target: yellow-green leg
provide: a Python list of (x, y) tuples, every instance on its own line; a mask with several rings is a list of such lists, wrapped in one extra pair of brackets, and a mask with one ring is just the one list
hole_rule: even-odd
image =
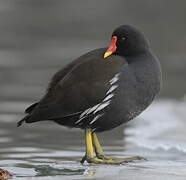
[(102, 163), (102, 160), (98, 159), (95, 155), (94, 149), (92, 141), (92, 134), (91, 129), (87, 128), (86, 130), (85, 128), (85, 138), (86, 150), (86, 154), (81, 161), (81, 163), (84, 163), (85, 160), (90, 163)]
[(99, 141), (97, 136), (96, 133), (92, 133), (93, 147), (94, 145), (95, 151), (97, 158), (105, 160), (109, 160), (118, 161), (116, 162), (120, 161), (121, 163), (134, 161), (135, 160), (143, 160), (141, 159), (145, 160), (145, 158), (138, 156), (131, 157), (125, 158), (118, 158), (110, 156), (105, 156), (102, 148)]
[(105, 156), (102, 148), (99, 141), (97, 136), (96, 133), (92, 133), (92, 137), (93, 145), (95, 150), (96, 156), (100, 159), (113, 159), (109, 157), (107, 157)]
[(105, 156), (102, 149), (98, 139), (95, 133), (92, 133), (91, 129), (87, 128), (85, 131), (85, 136), (86, 150), (86, 154), (81, 161), (81, 163), (85, 163), (83, 162), (86, 161), (89, 163), (102, 164), (120, 164), (135, 160), (139, 160), (139, 157), (125, 158), (116, 158), (110, 157)]

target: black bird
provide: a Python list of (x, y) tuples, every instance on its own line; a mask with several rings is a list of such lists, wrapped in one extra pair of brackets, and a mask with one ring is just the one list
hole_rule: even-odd
[(25, 111), (26, 115), (25, 118), (18, 122), (19, 127), (23, 122), (30, 123), (46, 120), (50, 120), (55, 122), (60, 125), (71, 127), (80, 128), (85, 130), (86, 148), (86, 155), (83, 157), (82, 162), (86, 161), (90, 163), (115, 164), (119, 164), (126, 161), (137, 159), (139, 157), (125, 158), (121, 159), (105, 156), (95, 133), (112, 129), (134, 118), (138, 115), (150, 105), (156, 95), (159, 93), (161, 84), (161, 71), (158, 59), (156, 57), (152, 52), (150, 48), (149, 43), (144, 34), (134, 27), (130, 25), (122, 25), (113, 31), (110, 47), (106, 48), (97, 49), (89, 52), (81, 56), (59, 71), (54, 75), (50, 83), (47, 91), (45, 95), (41, 100), (27, 108)]

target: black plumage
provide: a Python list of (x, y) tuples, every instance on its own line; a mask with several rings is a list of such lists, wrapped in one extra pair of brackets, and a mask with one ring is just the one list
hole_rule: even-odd
[(107, 49), (103, 48), (94, 50), (78, 58), (55, 74), (50, 83), (45, 96), (41, 100), (27, 108), (25, 112), (27, 114), (25, 118), (18, 123), (19, 127), (23, 122), (30, 123), (46, 120), (50, 120), (65, 126), (85, 129), (86, 128), (90, 128), (95, 132), (99, 132), (112, 129), (134, 118), (147, 108), (158, 93), (161, 85), (161, 72), (158, 60), (151, 50), (147, 39), (140, 31), (133, 27), (128, 25), (122, 25), (113, 32), (112, 37), (117, 36), (116, 46), (117, 48), (113, 54), (105, 58), (104, 55)]

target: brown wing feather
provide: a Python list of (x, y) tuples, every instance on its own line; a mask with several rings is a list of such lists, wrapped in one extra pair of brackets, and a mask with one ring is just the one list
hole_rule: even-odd
[[(106, 93), (110, 87), (109, 80), (114, 77), (116, 73), (120, 72), (121, 68), (126, 62), (123, 58), (111, 59), (103, 59), (103, 55), (104, 49), (100, 49), (96, 54), (91, 52), (86, 55), (82, 56), (84, 60), (77, 60), (77, 63), (73, 63), (65, 68), (65, 70), (59, 71), (54, 77), (45, 96), (44, 97), (35, 108), (33, 108), (32, 112), (26, 122), (34, 122), (44, 120), (52, 119), (56, 117), (63, 117), (83, 111), (97, 104), (104, 98)], [(90, 54), (92, 53), (92, 57)]]

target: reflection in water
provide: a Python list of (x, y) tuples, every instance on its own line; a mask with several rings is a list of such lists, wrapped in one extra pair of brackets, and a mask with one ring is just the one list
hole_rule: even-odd
[[(64, 175), (68, 176), (75, 175), (83, 175), (86, 169), (81, 166), (76, 166), (78, 165), (69, 161), (65, 162), (63, 162), (60, 166), (54, 165), (54, 167), (53, 167), (50, 165), (43, 165), (23, 164), (17, 164), (16, 167), (18, 167), (32, 169), (35, 171), (35, 176), (51, 176)], [(22, 175), (17, 175), (20, 176)]]
[[(64, 168), (62, 169), (58, 168), (54, 168), (47, 165), (35, 165), (37, 166), (33, 167), (37, 173), (37, 176), (49, 176), (64, 175), (83, 175), (85, 170), (86, 169), (75, 169), (74, 167)], [(65, 162), (68, 164), (71, 162)]]
[(88, 168), (84, 171), (84, 175), (88, 177), (93, 177), (96, 173), (96, 169), (90, 168)]

